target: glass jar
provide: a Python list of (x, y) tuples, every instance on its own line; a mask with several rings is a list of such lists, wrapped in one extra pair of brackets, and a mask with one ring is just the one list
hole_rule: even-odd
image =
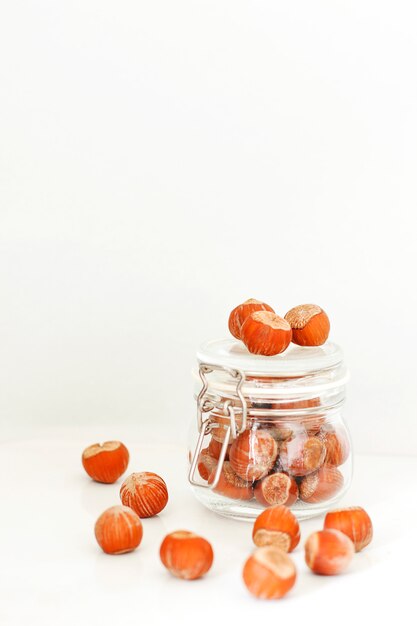
[(232, 338), (206, 342), (197, 353), (198, 369), (193, 373), (196, 383), (197, 419), (193, 424), (190, 435), (189, 456), (190, 465), (189, 478), (196, 496), (206, 507), (224, 516), (244, 520), (256, 518), (265, 507), (285, 503), (300, 520), (322, 514), (335, 505), (349, 488), (352, 472), (352, 458), (350, 437), (342, 417), (348, 375), (340, 348), (330, 341), (319, 347), (300, 347), (292, 344), (283, 354), (267, 357), (249, 354), (242, 343)]

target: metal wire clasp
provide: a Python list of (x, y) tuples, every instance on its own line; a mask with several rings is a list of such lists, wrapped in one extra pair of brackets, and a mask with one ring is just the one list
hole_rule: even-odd
[[(247, 418), (247, 404), (242, 391), (242, 387), (245, 380), (245, 374), (240, 370), (227, 368), (222, 366), (205, 364), (201, 363), (199, 369), (199, 374), (202, 381), (202, 387), (197, 398), (197, 420), (199, 432), (199, 436), (192, 460), (188, 477), (189, 481), (192, 485), (214, 489), (217, 485), (219, 480), (231, 435), (233, 439), (240, 433), (246, 430)], [(205, 436), (208, 435), (213, 428), (220, 425), (211, 421), (209, 417), (203, 420), (203, 413), (213, 410), (215, 408), (222, 411), (225, 416), (229, 419), (229, 423), (225, 429), (225, 434), (220, 453), (214, 479), (211, 483), (206, 485), (195, 480), (195, 473)], [(238, 430), (236, 426), (235, 408), (232, 404), (231, 400), (227, 400), (220, 406), (207, 399), (206, 394), (209, 384), (206, 375), (214, 371), (225, 371), (233, 378), (237, 380), (236, 387), (236, 392), (241, 404), (241, 423)]]

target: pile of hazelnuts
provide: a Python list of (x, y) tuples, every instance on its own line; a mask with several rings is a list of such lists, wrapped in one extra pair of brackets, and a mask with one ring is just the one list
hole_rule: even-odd
[[(294, 585), (297, 577), (295, 565), (289, 555), (300, 543), (300, 528), (297, 519), (289, 507), (299, 496), (307, 502), (317, 502), (332, 496), (341, 486), (343, 478), (336, 466), (344, 462), (348, 453), (348, 444), (331, 431), (325, 432), (321, 438), (309, 436), (303, 444), (303, 450), (290, 455), (285, 446), (284, 432), (244, 431), (231, 445), (216, 490), (224, 496), (241, 499), (250, 499), (254, 496), (265, 508), (255, 520), (252, 536), (256, 548), (243, 566), (243, 580), (249, 591), (258, 598), (281, 599)], [(321, 346), (329, 336), (330, 324), (326, 313), (316, 305), (301, 305), (292, 309), (281, 319), (269, 305), (251, 298), (234, 309), (229, 318), (229, 328), (233, 336), (243, 341), (250, 353), (268, 356), (282, 353), (291, 342), (304, 346)], [(120, 496), (122, 504), (111, 507), (102, 513), (95, 523), (95, 538), (105, 553), (115, 555), (133, 551), (140, 545), (143, 535), (142, 519), (158, 515), (168, 503), (168, 491), (165, 481), (157, 474), (147, 471), (131, 473), (121, 485)], [(360, 506), (331, 511), (325, 516), (324, 529), (311, 533), (305, 544), (305, 562), (315, 574), (335, 575), (345, 570), (355, 554), (370, 543), (373, 534), (372, 523), (367, 513)], [(204, 538), (187, 530), (179, 530), (166, 535), (160, 546), (160, 560), (173, 576), (187, 580), (200, 578), (210, 570), (214, 556), (211, 544)], [(92, 479), (101, 483), (114, 483), (127, 470), (130, 453), (121, 441), (110, 441), (102, 444), (94, 444), (85, 449), (82, 455), (83, 468)], [(201, 476), (211, 483), (223, 441), (212, 438), (209, 448), (202, 452), (198, 466)], [(277, 437), (280, 442), (280, 463), (290, 471), (270, 472), (277, 459)], [(303, 477), (299, 486), (293, 475)]]
[[(168, 503), (168, 491), (165, 481), (158, 475), (152, 472), (133, 472), (123, 482), (120, 489), (120, 498), (123, 505), (116, 505), (105, 510), (97, 519), (94, 530), (97, 542), (106, 554), (117, 555), (133, 551), (140, 545), (143, 535), (143, 527), (141, 519), (152, 517), (160, 513)], [(201, 577), (210, 569), (214, 557), (212, 547), (208, 541), (189, 531), (180, 530), (166, 535), (160, 547), (160, 557), (163, 564), (173, 575), (185, 579), (195, 579)], [(129, 451), (121, 441), (109, 441), (102, 444), (92, 444), (82, 452), (82, 464), (88, 475), (96, 482), (111, 484), (117, 481), (127, 469), (129, 461)]]
[[(300, 530), (298, 522), (291, 510), (284, 505), (277, 505), (266, 509), (260, 514), (254, 523), (252, 537), (257, 548), (245, 563), (243, 570), (243, 579), (249, 591), (256, 597), (266, 599), (280, 599), (295, 585), (297, 575), (295, 566), (288, 554), (296, 548), (300, 540)], [(317, 575), (335, 575), (344, 571), (351, 561), (355, 552), (359, 552), (371, 542), (373, 533), (372, 523), (369, 516), (362, 507), (352, 507), (327, 512), (324, 522), (324, 529), (311, 533), (305, 544), (305, 563)]]
[(330, 329), (330, 324), (328, 316), (322, 308), (314, 304), (299, 305), (289, 310), (283, 318), (276, 314), (272, 307), (261, 301), (254, 299), (249, 299), (233, 309), (229, 317), (229, 329), (232, 335), (243, 342), (250, 353), (259, 355), (272, 356), (284, 352), (291, 342), (301, 346), (320, 346), (327, 340)]
[[(224, 497), (248, 501), (254, 498), (263, 506), (282, 504), (290, 507), (299, 500), (312, 504), (321, 503), (334, 497), (343, 488), (344, 478), (339, 468), (349, 458), (350, 444), (344, 431), (326, 422), (325, 417), (319, 414), (313, 414), (302, 419), (285, 422), (268, 418), (239, 434), (228, 446), (219, 480), (213, 490)], [(282, 318), (275, 314), (269, 305), (259, 300), (249, 299), (232, 310), (228, 320), (229, 329), (233, 336), (243, 341), (251, 353), (271, 356), (283, 351), (291, 341), (302, 346), (317, 346), (326, 342), (330, 328), (329, 318), (320, 306), (312, 304), (299, 305), (293, 308)], [(229, 420), (213, 411), (213, 421), (216, 425), (211, 430), (211, 439), (208, 446), (200, 454), (197, 467), (201, 478), (211, 484), (214, 480), (225, 434), (225, 428)], [(289, 410), (315, 408), (320, 404), (320, 398), (312, 398), (282, 402), (275, 407)], [(274, 406), (266, 404), (266, 411)]]
[[(297, 433), (293, 429), (276, 426), (248, 429), (236, 437), (228, 447), (218, 482), (212, 491), (231, 499), (247, 501), (254, 499), (262, 506), (269, 506), (277, 504), (294, 505), (298, 500), (311, 504), (317, 504), (331, 499), (341, 491), (345, 479), (339, 468), (348, 458), (350, 449), (346, 434), (330, 425), (322, 425), (318, 424), (302, 435)], [(215, 477), (222, 444), (212, 435), (209, 445), (200, 454), (197, 467), (201, 478), (211, 484)]]
[[(286, 505), (276, 505), (267, 508), (258, 516), (253, 526), (252, 537), (256, 548), (243, 566), (243, 580), (249, 591), (256, 597), (266, 599), (280, 599), (294, 586), (297, 576), (295, 566), (288, 554), (296, 548), (300, 540), (300, 529), (297, 519)], [(142, 518), (153, 517), (164, 509), (168, 501), (168, 491), (163, 478), (151, 472), (138, 472), (130, 475), (123, 483), (120, 490), (121, 505), (113, 506), (102, 513), (95, 524), (95, 535), (98, 543), (105, 553), (115, 555), (133, 551), (140, 545), (143, 535)], [(347, 568), (354, 554), (369, 544), (372, 538), (372, 523), (367, 513), (360, 506), (328, 512), (324, 522), (324, 529), (311, 534), (305, 544), (305, 560), (309, 568), (316, 574), (327, 575), (339, 574)], [(214, 556), (211, 544), (201, 536), (185, 530), (179, 530), (166, 535), (160, 547), (160, 557), (163, 564), (173, 576), (187, 580), (199, 579), (211, 569)], [(126, 471), (129, 460), (129, 451), (120, 441), (110, 441), (103, 444), (95, 444), (85, 449), (82, 455), (82, 463), (87, 473), (94, 481), (112, 484)]]

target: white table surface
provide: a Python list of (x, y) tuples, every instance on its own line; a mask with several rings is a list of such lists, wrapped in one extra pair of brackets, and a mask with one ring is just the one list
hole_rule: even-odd
[[(132, 553), (118, 556), (105, 555), (96, 544), (93, 532), (95, 520), (105, 508), (119, 503), (118, 493), (122, 479), (112, 485), (95, 484), (85, 474), (80, 461), (82, 449), (96, 439), (89, 434), (70, 437), (59, 432), (42, 438), (11, 440), (0, 444), (1, 522), (0, 545), (0, 622), (1, 626), (35, 624), (60, 626), (90, 624), (110, 625), (197, 624), (266, 624), (262, 620), (286, 620), (286, 624), (356, 624), (383, 619), (398, 622), (401, 616), (410, 618), (415, 612), (415, 570), (417, 559), (417, 457), (356, 457), (354, 483), (341, 504), (364, 506), (374, 522), (374, 541), (369, 547), (355, 557), (348, 572), (336, 577), (317, 577), (308, 570), (303, 560), (303, 543), (309, 532), (322, 527), (322, 517), (302, 522), (302, 539), (293, 556), (298, 572), (297, 584), (284, 600), (276, 601), (259, 601), (249, 595), (241, 580), (242, 565), (252, 549), (251, 524), (224, 519), (208, 511), (194, 498), (186, 479), (185, 449), (177, 446), (139, 444), (123, 438), (132, 455), (128, 472), (146, 470), (158, 472), (167, 481), (170, 497), (168, 506), (158, 517), (143, 520), (144, 536), (139, 549)], [(159, 546), (165, 534), (178, 529), (190, 529), (210, 539), (215, 553), (214, 566), (205, 578), (191, 582), (174, 579), (159, 562)]]

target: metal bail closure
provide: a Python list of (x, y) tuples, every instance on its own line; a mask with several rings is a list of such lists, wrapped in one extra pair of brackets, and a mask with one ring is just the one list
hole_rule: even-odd
[[(242, 392), (242, 387), (245, 380), (245, 375), (242, 371), (227, 368), (220, 366), (205, 364), (200, 364), (199, 373), (203, 384), (197, 399), (197, 419), (199, 432), (199, 436), (192, 460), (188, 478), (190, 483), (195, 486), (212, 489), (216, 487), (219, 481), (231, 435), (234, 438), (246, 429), (247, 419), (247, 404)], [(225, 435), (218, 461), (214, 480), (209, 484), (203, 484), (195, 479), (195, 473), (203, 446), (205, 436), (209, 434), (213, 428), (220, 425), (210, 421), (209, 417), (203, 421), (203, 413), (211, 410), (214, 408), (221, 410), (225, 416), (229, 418), (230, 423), (225, 429)], [(234, 378), (237, 379), (236, 392), (241, 404), (241, 408), (242, 418), (239, 430), (236, 429), (235, 409), (232, 404), (231, 400), (227, 400), (222, 404), (215, 404), (205, 397), (208, 387), (208, 381), (206, 375), (214, 371), (225, 371)]]

